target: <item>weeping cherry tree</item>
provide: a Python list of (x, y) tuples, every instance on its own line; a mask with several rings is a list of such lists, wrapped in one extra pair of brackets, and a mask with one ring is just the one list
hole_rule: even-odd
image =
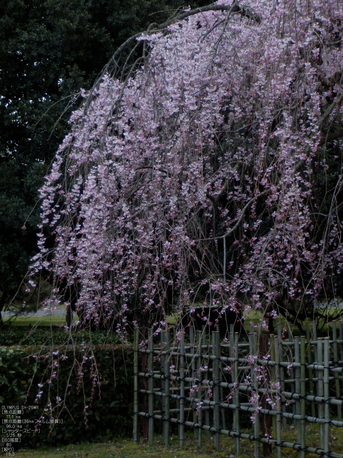
[[(59, 148), (42, 190), (40, 253), (34, 260), (33, 273), (45, 268), (52, 273), (55, 288), (49, 306), (65, 298), (67, 307), (72, 302), (83, 326), (111, 326), (124, 333), (128, 323), (141, 327), (152, 326), (155, 334), (164, 328), (169, 314), (192, 314), (198, 305), (216, 307), (223, 313), (229, 309), (248, 318), (250, 311), (261, 311), (262, 327), (272, 329), (274, 320), (279, 314), (301, 326), (304, 319), (318, 314), (317, 302), (329, 303), (343, 296), (342, 270), (343, 266), (342, 222), (343, 214), (342, 164), (343, 60), (343, 4), (337, 0), (248, 0), (244, 6), (238, 1), (222, 0), (207, 7), (187, 10), (163, 24), (154, 24), (145, 32), (132, 37), (117, 51), (89, 93), (84, 93), (84, 103), (70, 118), (70, 131)], [(47, 225), (54, 234), (53, 247), (44, 230)], [(132, 64), (127, 56), (138, 54), (142, 55)], [(127, 61), (120, 61), (123, 50)]]

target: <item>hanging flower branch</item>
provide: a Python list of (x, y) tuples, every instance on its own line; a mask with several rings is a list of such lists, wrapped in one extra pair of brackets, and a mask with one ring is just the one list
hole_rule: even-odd
[[(299, 321), (314, 312), (314, 303), (321, 298), (332, 299), (342, 294), (341, 274), (343, 265), (342, 225), (342, 33), (343, 5), (335, 0), (261, 1), (250, 0), (245, 7), (238, 2), (221, 1), (202, 8), (184, 11), (177, 17), (128, 40), (113, 57), (89, 94), (84, 94), (84, 105), (70, 117), (71, 130), (57, 152), (55, 161), (42, 189), (42, 233), (39, 241), (40, 255), (35, 258), (33, 270), (48, 269), (54, 273), (56, 286), (54, 302), (69, 289), (77, 290), (74, 303), (83, 325), (113, 326), (122, 331), (128, 321), (143, 325), (153, 322), (156, 329), (162, 329), (169, 313), (181, 313), (195, 305), (205, 304), (238, 312), (260, 309), (269, 320), (263, 326), (271, 328), (277, 314)], [(143, 45), (143, 55), (131, 68), (121, 66), (119, 59), (122, 51), (132, 45), (134, 50)], [(44, 234), (44, 224), (54, 231), (55, 249), (49, 253)]]

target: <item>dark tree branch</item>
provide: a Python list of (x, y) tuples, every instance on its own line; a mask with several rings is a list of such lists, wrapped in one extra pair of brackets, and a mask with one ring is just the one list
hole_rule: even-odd
[(268, 194), (271, 190), (265, 190), (248, 201), (247, 203), (242, 210), (240, 215), (236, 223), (229, 231), (222, 235), (217, 237), (214, 237), (197, 239), (194, 241), (210, 241), (224, 239), (231, 235), (237, 229), (241, 222), (245, 214), (245, 213), (251, 204), (258, 198)]
[(334, 140), (336, 140), (343, 137), (343, 129), (341, 129), (337, 131), (327, 135), (320, 140), (320, 144), (322, 145), (326, 143), (326, 142), (330, 142)]
[[(249, 8), (244, 6), (242, 7), (238, 4), (237, 0), (234, 0), (232, 5), (223, 5), (211, 4), (203, 7), (199, 7), (188, 11), (184, 11), (172, 18), (160, 24), (156, 23), (152, 23), (148, 28), (147, 31), (137, 33), (126, 40), (115, 52), (110, 60), (105, 66), (99, 75), (90, 92), (90, 96), (98, 87), (100, 82), (105, 74), (109, 72), (112, 67), (120, 71), (120, 67), (117, 62), (117, 59), (127, 46), (141, 37), (147, 34), (151, 34), (165, 30), (172, 24), (183, 20), (191, 16), (205, 12), (212, 11), (227, 11), (231, 14), (232, 13), (238, 14), (254, 21), (255, 23), (260, 24), (262, 21), (262, 17)], [(85, 110), (86, 112), (92, 99), (92, 97), (88, 97), (88, 101), (85, 105)], [(133, 65), (129, 73), (130, 76), (135, 65)]]
[(252, 10), (246, 7), (239, 6), (238, 2), (234, 1), (233, 5), (222, 5), (212, 4), (202, 7), (197, 8), (187, 11), (185, 11), (170, 19), (161, 24), (154, 23), (150, 25), (146, 32), (141, 32), (134, 35), (125, 41), (117, 50), (114, 54), (111, 60), (107, 65), (106, 68), (114, 61), (116, 64), (116, 59), (119, 54), (132, 42), (146, 33), (154, 33), (157, 31), (165, 30), (172, 24), (183, 20), (191, 16), (201, 13), (209, 11), (229, 11), (233, 13), (239, 14), (252, 20), (259, 24), (262, 22), (262, 18)]
[(335, 107), (340, 104), (343, 100), (343, 93), (338, 97), (334, 100), (334, 101), (327, 109), (321, 118), (319, 122), (319, 129), (321, 129)]
[(262, 22), (262, 18), (257, 14), (249, 8), (239, 6), (238, 2), (234, 1), (232, 5), (223, 5), (211, 4), (203, 7), (199, 7), (192, 10), (182, 12), (175, 17), (168, 20), (161, 24), (153, 24), (154, 28), (153, 30), (161, 30), (165, 29), (173, 23), (176, 22), (181, 21), (193, 15), (209, 11), (228, 11), (239, 14), (252, 20), (259, 24)]

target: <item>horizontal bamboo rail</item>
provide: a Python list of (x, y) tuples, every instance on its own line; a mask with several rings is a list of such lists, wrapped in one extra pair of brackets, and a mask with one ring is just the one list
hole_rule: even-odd
[[(259, 445), (263, 445), (263, 454), (269, 454), (274, 447), (278, 458), (281, 458), (281, 450), (286, 447), (296, 450), (301, 458), (310, 453), (325, 457), (343, 458), (341, 450), (331, 450), (330, 427), (343, 428), (342, 414), (343, 356), (343, 325), (339, 323), (339, 340), (337, 326), (333, 327), (333, 338), (315, 339), (295, 337), (293, 341), (282, 342), (280, 336), (270, 336), (267, 351), (261, 352), (261, 337), (251, 332), (248, 342), (240, 343), (237, 336), (231, 332), (228, 343), (220, 343), (219, 332), (214, 332), (209, 336), (192, 330), (187, 341), (183, 334), (179, 340), (171, 339), (169, 333), (164, 333), (158, 343), (151, 332), (148, 337), (148, 347), (139, 348), (138, 331), (135, 337), (135, 352), (134, 441), (139, 442), (139, 418), (149, 423), (149, 443), (153, 442), (154, 422), (162, 422), (164, 439), (167, 446), (170, 442), (170, 424), (178, 425), (180, 446), (184, 444), (185, 427), (192, 428), (201, 446), (202, 432), (213, 433), (215, 449), (220, 449), (220, 434), (234, 437), (236, 450), (239, 455), (241, 438), (255, 442), (254, 458), (259, 458), (262, 453)], [(320, 429), (320, 443), (318, 447), (306, 444), (306, 424), (317, 424)], [(286, 423), (291, 422), (296, 426), (297, 442), (283, 440)], [(250, 415), (252, 422), (252, 434), (241, 432), (240, 421)], [(148, 366), (139, 371), (139, 358), (144, 355), (148, 357)], [(148, 399), (146, 411), (142, 411), (140, 399)], [(142, 386), (143, 379), (148, 381)]]

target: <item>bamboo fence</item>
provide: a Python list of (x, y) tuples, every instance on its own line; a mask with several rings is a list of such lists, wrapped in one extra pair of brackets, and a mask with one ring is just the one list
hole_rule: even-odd
[[(330, 436), (336, 428), (340, 430), (334, 434), (343, 434), (342, 408), (343, 370), (343, 322), (333, 323), (331, 336), (317, 339), (315, 329), (305, 337), (295, 337), (286, 341), (281, 338), (281, 328), (276, 336), (251, 332), (245, 341), (240, 340), (238, 334), (231, 332), (224, 343), (217, 332), (208, 333), (195, 331), (191, 328), (172, 336), (167, 331), (156, 337), (150, 332), (145, 345), (139, 344), (138, 331), (135, 336), (134, 369), (134, 439), (137, 443), (143, 427), (143, 435), (152, 445), (154, 437), (154, 427), (163, 435), (166, 446), (170, 444), (171, 430), (178, 429), (179, 443), (182, 448), (185, 438), (185, 428), (191, 428), (201, 447), (203, 434), (213, 434), (215, 450), (220, 450), (220, 435), (226, 435), (234, 438), (236, 455), (240, 455), (242, 438), (254, 441), (254, 458), (270, 455), (273, 450), (277, 457), (281, 458), (283, 448), (290, 448), (298, 451), (298, 457), (303, 458), (308, 452), (324, 457), (343, 458), (343, 450), (334, 450)], [(306, 428), (307, 424), (317, 424), (320, 442), (316, 447), (306, 442)], [(296, 441), (292, 442), (286, 436), (290, 426), (296, 428)]]

